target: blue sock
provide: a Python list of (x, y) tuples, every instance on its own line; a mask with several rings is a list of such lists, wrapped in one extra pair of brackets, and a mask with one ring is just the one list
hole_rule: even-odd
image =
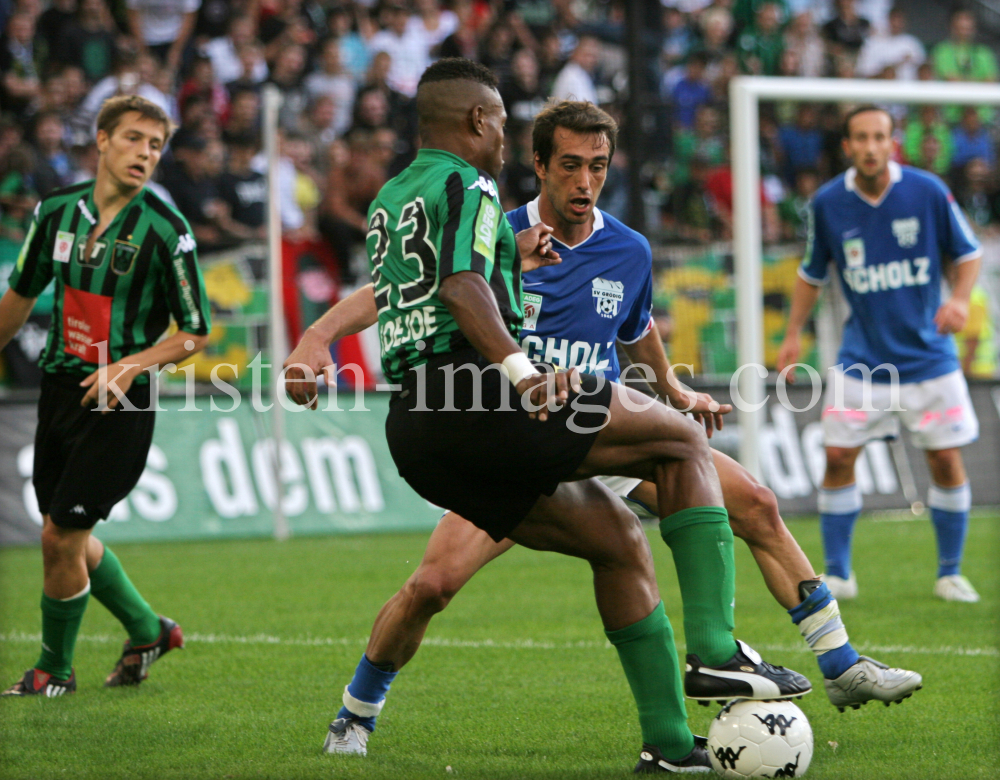
[(851, 542), (854, 525), (862, 507), (862, 497), (856, 483), (840, 488), (832, 489), (820, 488), (818, 501), (823, 541), (826, 573), (847, 580), (851, 572)]
[(928, 503), (931, 509), (931, 517), (936, 533), (939, 558), (938, 577), (959, 575), (971, 503), (971, 491), (969, 483), (953, 488), (943, 488), (933, 484), (929, 490)]
[(807, 643), (816, 655), (818, 664), (824, 677), (828, 679), (835, 679), (859, 660), (859, 655), (851, 645), (836, 602), (825, 583), (822, 583), (797, 606), (788, 611), (793, 621), (799, 628)]
[(375, 667), (363, 654), (351, 682), (347, 687), (344, 694), (344, 705), (337, 714), (337, 718), (354, 717), (369, 730), (374, 731), (377, 717), (382, 708), (387, 693), (398, 672), (386, 672)]

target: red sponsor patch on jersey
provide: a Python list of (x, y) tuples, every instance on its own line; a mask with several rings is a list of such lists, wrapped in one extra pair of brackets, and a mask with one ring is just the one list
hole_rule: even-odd
[(91, 293), (66, 286), (63, 303), (63, 321), (64, 351), (90, 363), (99, 363), (99, 351), (96, 345), (109, 340), (112, 298)]

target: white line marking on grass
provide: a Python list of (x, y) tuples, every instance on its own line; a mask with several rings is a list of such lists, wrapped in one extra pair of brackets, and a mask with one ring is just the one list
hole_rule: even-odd
[[(362, 637), (307, 637), (289, 638), (263, 634), (243, 636), (238, 635), (189, 633), (185, 635), (185, 642), (212, 644), (267, 645), (309, 647), (326, 646), (364, 647), (369, 639)], [(556, 650), (583, 649), (611, 649), (612, 645), (606, 641), (592, 641), (558, 642), (530, 639), (502, 641), (489, 639), (479, 640), (465, 640), (440, 637), (425, 637), (422, 646), (449, 648), (473, 649)], [(937, 647), (926, 647), (907, 645), (879, 645), (862, 643), (855, 646), (857, 650), (867, 653), (1000, 657), (1000, 648), (990, 646), (980, 647), (947, 646)], [(0, 642), (17, 643), (37, 643), (42, 640), (39, 633), (11, 632), (6, 634), (0, 633)], [(756, 644), (754, 649), (772, 652), (795, 653), (810, 653), (810, 649), (804, 645)], [(78, 636), (77, 641), (105, 644), (121, 642), (121, 637), (82, 634)], [(682, 642), (678, 647), (684, 649)]]

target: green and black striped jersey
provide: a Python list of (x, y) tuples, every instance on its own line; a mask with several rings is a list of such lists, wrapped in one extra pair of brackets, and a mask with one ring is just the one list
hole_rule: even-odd
[[(182, 215), (145, 187), (124, 207), (95, 242), (88, 258), (84, 256), (88, 238), (100, 219), (93, 197), (95, 184), (94, 180), (55, 191), (39, 203), (9, 283), (14, 292), (31, 299), (38, 295), (54, 277), (56, 284), (51, 329), (39, 364), (45, 372), (89, 375), (103, 360), (112, 363), (152, 346), (167, 329), (171, 316), (180, 330), (201, 336), (210, 332), (210, 309), (190, 227)], [(136, 382), (148, 382), (148, 374), (140, 374)]]
[(383, 187), (369, 209), (368, 255), (371, 260), (383, 370), (389, 381), (399, 382), (409, 369), (430, 359), (468, 346), (468, 342), (437, 293), (442, 280), (455, 273), (469, 270), (481, 274), (491, 286), (503, 320), (516, 341), (522, 322), (520, 262), (515, 235), (502, 210), (493, 178), (451, 153), (434, 149), (421, 149), (413, 163)]

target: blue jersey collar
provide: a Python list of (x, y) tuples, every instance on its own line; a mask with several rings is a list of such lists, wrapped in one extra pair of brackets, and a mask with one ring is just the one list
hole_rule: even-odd
[(854, 192), (859, 198), (872, 207), (877, 208), (883, 203), (896, 182), (900, 181), (902, 177), (902, 169), (900, 165), (893, 161), (889, 161), (887, 166), (889, 173), (889, 184), (877, 200), (873, 200), (867, 196), (855, 186), (855, 182), (857, 171), (853, 166), (846, 171), (844, 179), (844, 185), (846, 190), (850, 192)]
[[(574, 250), (581, 246), (591, 239), (598, 231), (604, 228), (604, 220), (602, 212), (595, 207), (594, 210), (594, 220), (591, 234), (577, 245), (573, 246), (569, 246), (560, 241), (558, 242), (569, 249)], [(540, 195), (526, 205), (526, 211), (529, 223), (529, 227), (532, 227), (541, 221), (539, 213), (539, 201)], [(554, 236), (552, 240), (559, 241)]]

